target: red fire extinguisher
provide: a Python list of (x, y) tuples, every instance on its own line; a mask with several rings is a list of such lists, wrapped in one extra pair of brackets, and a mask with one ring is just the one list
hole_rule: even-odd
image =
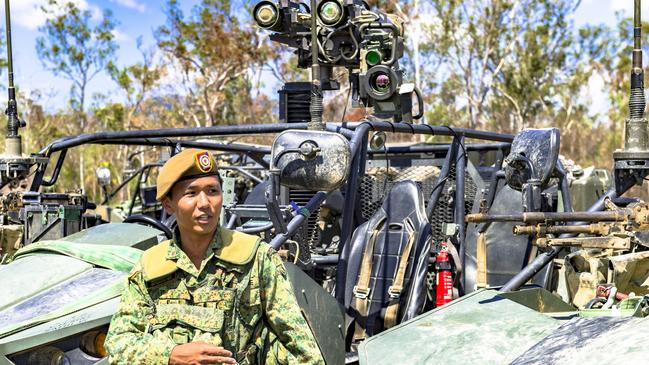
[(437, 254), (435, 266), (437, 274), (436, 275), (436, 307), (439, 307), (453, 301), (453, 285), (452, 270), (449, 258), (448, 250), (446, 242), (442, 242), (440, 252)]

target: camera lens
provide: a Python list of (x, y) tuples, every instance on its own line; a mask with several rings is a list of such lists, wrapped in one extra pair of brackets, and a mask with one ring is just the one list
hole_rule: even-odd
[(327, 25), (334, 25), (341, 20), (343, 15), (343, 11), (341, 5), (336, 1), (325, 1), (320, 7), (319, 12), (319, 16), (322, 22)]
[(366, 74), (361, 76), (359, 81), (362, 89), (362, 93), (366, 93), (371, 98), (380, 101), (384, 101), (393, 97), (399, 86), (400, 80), (399, 75), (394, 70), (387, 66), (383, 65), (376, 65), (369, 68)]
[(391, 82), (390, 77), (386, 74), (382, 73), (378, 73), (373, 79), (371, 84), (374, 90), (375, 90), (379, 93), (385, 93), (390, 91), (390, 86)]
[(278, 16), (277, 8), (273, 4), (269, 3), (264, 3), (257, 7), (254, 16), (255, 20), (259, 26), (264, 28), (273, 26), (277, 22)]

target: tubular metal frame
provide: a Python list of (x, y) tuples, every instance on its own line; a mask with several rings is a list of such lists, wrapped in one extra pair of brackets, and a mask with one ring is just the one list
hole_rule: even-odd
[[(464, 202), (465, 198), (466, 151), (500, 151), (507, 150), (513, 140), (513, 135), (459, 128), (378, 121), (362, 121), (364, 122), (326, 123), (326, 130), (339, 133), (349, 139), (353, 158), (350, 168), (350, 174), (344, 189), (346, 198), (342, 218), (341, 249), (351, 238), (354, 228), (358, 225), (356, 213), (358, 185), (365, 172), (365, 166), (368, 155), (379, 153), (397, 154), (418, 153), (447, 153), (437, 182), (430, 197), (427, 209), (428, 217), (436, 206), (452, 166), (456, 167), (456, 181), (454, 221), (461, 228), (457, 237), (460, 254), (465, 252)], [(172, 128), (148, 130), (90, 133), (72, 137), (63, 138), (53, 142), (38, 152), (36, 156), (49, 157), (56, 152), (61, 152), (50, 179), (45, 180), (44, 176), (47, 164), (40, 165), (35, 175), (31, 191), (38, 191), (41, 187), (54, 185), (60, 173), (67, 150), (84, 144), (165, 146), (173, 148), (184, 147), (197, 147), (236, 153), (243, 153), (267, 168), (268, 164), (263, 158), (272, 152), (269, 146), (248, 145), (234, 143), (230, 144), (207, 141), (195, 141), (178, 138), (227, 136), (278, 133), (289, 129), (306, 130), (309, 123), (267, 124), (205, 127), (201, 128)], [(369, 130), (418, 135), (427, 135), (453, 137), (451, 144), (418, 145), (412, 146), (387, 146), (381, 151), (368, 151), (368, 134)], [(298, 227), (313, 210), (294, 216), (287, 226)], [(291, 234), (282, 234), (275, 237), (271, 243), (278, 248)], [(309, 205), (320, 204), (326, 195), (320, 192)], [(465, 138), (489, 141), (494, 143), (466, 144)], [(337, 285), (342, 288), (346, 279), (343, 275), (337, 275)], [(339, 264), (345, 265), (342, 258)]]

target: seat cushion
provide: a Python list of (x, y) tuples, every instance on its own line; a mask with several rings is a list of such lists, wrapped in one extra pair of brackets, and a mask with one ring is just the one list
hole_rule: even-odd
[[(425, 303), (426, 293), (425, 279), (427, 270), (430, 247), (430, 225), (425, 214), (423, 195), (418, 185), (411, 181), (403, 181), (395, 184), (381, 206), (370, 219), (355, 230), (350, 241), (344, 247), (341, 254), (340, 274), (343, 269), (346, 276), (344, 303), (349, 315), (362, 322), (366, 328), (367, 335), (375, 334), (384, 329), (383, 318), (390, 299), (388, 290), (393, 283), (397, 269), (410, 235), (406, 225), (411, 225), (414, 240), (405, 273), (403, 289), (399, 301), (399, 309), (398, 322), (412, 318), (421, 312)], [(366, 245), (375, 230), (377, 230), (372, 258), (369, 299), (370, 303), (367, 317), (360, 315), (354, 308), (355, 297), (353, 291), (358, 282)]]

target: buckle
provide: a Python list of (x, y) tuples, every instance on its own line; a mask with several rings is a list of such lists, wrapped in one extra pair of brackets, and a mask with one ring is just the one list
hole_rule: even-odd
[(354, 286), (353, 289), (353, 293), (356, 298), (361, 299), (367, 299), (367, 298), (369, 294), (370, 290), (371, 289), (367, 288), (362, 289), (357, 286)]
[(401, 290), (403, 289), (396, 289), (392, 286), (390, 286), (387, 291), (390, 298), (393, 299), (398, 299), (400, 298)]

